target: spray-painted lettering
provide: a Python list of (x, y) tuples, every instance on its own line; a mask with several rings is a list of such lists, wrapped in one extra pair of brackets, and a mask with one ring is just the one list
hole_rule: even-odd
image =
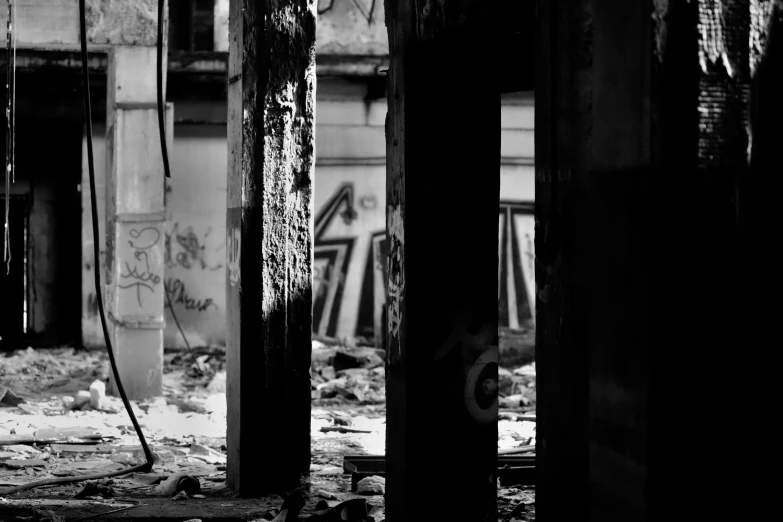
[(172, 304), (179, 304), (183, 306), (185, 310), (191, 311), (206, 312), (211, 308), (218, 309), (217, 305), (214, 303), (212, 298), (196, 299), (188, 294), (185, 283), (179, 279), (175, 278), (167, 278), (165, 284), (165, 289), (168, 294)]
[(161, 233), (154, 227), (146, 227), (142, 229), (130, 228), (128, 243), (132, 250), (133, 260), (124, 262), (124, 272), (119, 273), (121, 280), (128, 281), (124, 284), (118, 284), (119, 289), (130, 289), (135, 288), (137, 293), (137, 299), (139, 307), (143, 307), (142, 294), (142, 288), (154, 293), (154, 287), (160, 283), (161, 277), (153, 272), (150, 267), (149, 250), (158, 244)]

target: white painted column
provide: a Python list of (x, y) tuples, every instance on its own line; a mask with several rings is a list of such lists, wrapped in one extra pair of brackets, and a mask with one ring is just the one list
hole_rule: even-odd
[[(157, 113), (156, 68), (156, 47), (116, 46), (110, 53), (108, 73), (107, 111), (106, 188), (106, 304), (111, 339), (121, 379), (129, 398), (139, 399), (160, 395), (162, 391), (164, 310), (165, 183)], [(173, 134), (173, 107), (167, 105), (166, 132), (170, 151)], [(116, 391), (112, 378), (109, 391)]]
[(229, 0), (215, 0), (214, 9), (214, 51), (221, 52), (228, 52), (229, 48), (229, 22), (228, 18), (229, 14)]

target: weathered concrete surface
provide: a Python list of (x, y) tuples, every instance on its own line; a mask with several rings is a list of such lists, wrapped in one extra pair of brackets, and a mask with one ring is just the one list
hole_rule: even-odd
[(387, 55), (389, 51), (388, 38), (384, 21), (383, 2), (379, 0), (318, 0), (319, 16), (317, 26), (316, 50), (319, 55), (326, 54), (359, 55)]
[[(165, 213), (164, 178), (157, 112), (155, 107), (156, 91), (147, 78), (154, 75), (155, 47), (123, 47), (114, 47), (109, 60), (109, 85), (107, 101), (106, 194), (106, 310), (120, 377), (129, 398), (139, 399), (162, 394), (164, 306), (164, 232)], [(173, 118), (169, 108), (167, 139), (171, 141)], [(116, 391), (111, 379), (110, 390)]]
[(314, 162), (315, 4), (312, 0), (265, 1), (233, 0), (230, 4), (231, 45), (229, 63), (229, 148), (227, 224), (228, 430), (227, 437), (228, 455), (227, 484), (242, 495), (289, 492), (310, 470), (310, 377), (312, 286), (312, 178)]
[[(124, 45), (155, 46), (157, 42), (158, 0), (86, 0), (86, 16), (88, 43), (103, 45)], [(167, 14), (168, 0), (164, 8), (164, 14)], [(167, 28), (164, 33), (164, 39), (168, 32)]]
[[(388, 40), (383, 18), (383, 2), (379, 0), (314, 0), (317, 4), (318, 15), (317, 22), (316, 51), (318, 55), (384, 56), (388, 54)], [(228, 27), (228, 8), (229, 0), (216, 0), (215, 11), (215, 51), (229, 51)]]
[[(497, 210), (499, 201), (501, 132), (500, 93), (497, 57), (498, 30), (491, 22), (451, 4), (466, 24), (458, 24), (414, 0), (385, 2), (391, 56), (388, 83), (386, 216), (388, 241), (386, 511), (388, 522), (412, 520), (490, 520), (496, 511), (497, 395), (487, 390), (497, 378), (498, 302)], [(448, 479), (448, 487), (439, 491), (437, 503), (421, 481), (421, 463)], [(439, 262), (444, 252), (453, 252), (448, 263)], [(460, 181), (450, 183), (440, 173)], [(423, 24), (432, 31), (420, 31)]]
[[(79, 47), (79, 13), (78, 0), (18, 0), (14, 2), (16, 10), (16, 39), (18, 48), (35, 47)], [(6, 29), (8, 17), (7, 3), (0, 11), (0, 26)]]
[[(155, 46), (157, 37), (157, 0), (86, 0), (86, 18), (88, 38), (88, 45), (132, 45)], [(80, 44), (79, 37), (79, 0), (14, 0), (17, 21), (16, 34), (18, 48), (78, 48)], [(8, 16), (7, 6), (0, 10), (0, 25), (5, 29)]]

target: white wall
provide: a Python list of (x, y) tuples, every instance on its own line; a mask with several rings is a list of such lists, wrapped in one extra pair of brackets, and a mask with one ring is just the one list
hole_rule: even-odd
[[(209, 125), (176, 125), (171, 158), (171, 179), (167, 181), (166, 262), (165, 283), (177, 317), (191, 345), (225, 344), (225, 273), (227, 158), (226, 126)], [(166, 346), (184, 346), (182, 337), (167, 309), (164, 342)]]
[[(227, 150), (225, 126), (176, 125), (173, 146), (170, 150), (171, 179), (167, 183), (166, 262), (165, 281), (178, 319), (192, 345), (221, 344), (225, 342), (225, 234)], [(83, 146), (83, 178), (82, 185), (83, 289), (82, 322), (83, 340), (86, 345), (104, 345), (95, 299), (92, 244), (93, 239), (85, 139)], [(105, 253), (104, 199), (105, 195), (105, 126), (95, 126), (93, 141), (102, 257)], [(166, 314), (167, 327), (164, 336), (166, 346), (180, 346), (184, 343), (168, 310)], [(102, 258), (102, 277), (105, 269)]]
[[(384, 100), (366, 104), (355, 91), (331, 87), (320, 90), (316, 107), (316, 163), (314, 197), (314, 336), (348, 339), (363, 337), (372, 340), (379, 327), (384, 294), (385, 202), (385, 146), (384, 121), (387, 106)], [(225, 343), (225, 233), (227, 146), (225, 125), (177, 125), (171, 156), (172, 179), (168, 183), (166, 281), (178, 317), (192, 345)], [(533, 113), (532, 98), (505, 100), (502, 110), (501, 181), (501, 204), (499, 208), (499, 260), (498, 285), (501, 325), (513, 328), (528, 326), (534, 316), (533, 218), (530, 213), (534, 195), (533, 138)], [(84, 341), (101, 345), (100, 327), (96, 320), (92, 284), (92, 250), (85, 154), (84, 212)], [(101, 212), (102, 208), (104, 159), (103, 129), (96, 127), (94, 140)], [(167, 311), (166, 346), (182, 345), (181, 337)]]

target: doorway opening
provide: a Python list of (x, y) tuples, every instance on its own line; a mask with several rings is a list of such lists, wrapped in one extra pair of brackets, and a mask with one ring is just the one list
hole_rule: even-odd
[[(0, 267), (0, 320), (0, 349), (4, 350), (11, 349), (24, 343), (28, 330), (27, 259), (27, 241), (29, 204), (27, 196), (22, 194), (11, 194), (8, 200), (9, 208), (9, 242), (7, 246), (11, 256), (11, 260)], [(6, 207), (6, 199), (4, 195), (0, 200), (0, 216), (5, 217)]]

